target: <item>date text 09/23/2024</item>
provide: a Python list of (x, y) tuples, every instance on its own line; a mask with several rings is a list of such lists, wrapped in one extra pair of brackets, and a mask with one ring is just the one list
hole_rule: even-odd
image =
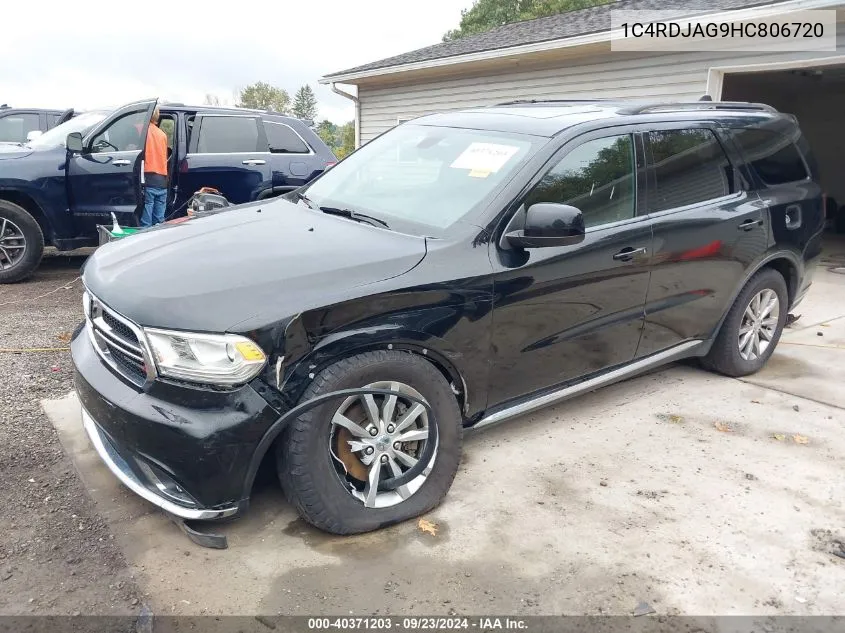
[(424, 630), (470, 630), (483, 631), (506, 630), (527, 630), (528, 626), (525, 620), (520, 618), (475, 616), (470, 618), (464, 617), (396, 617), (385, 616), (377, 617), (308, 618), (308, 630), (335, 630), (356, 631), (379, 630), (415, 631)]

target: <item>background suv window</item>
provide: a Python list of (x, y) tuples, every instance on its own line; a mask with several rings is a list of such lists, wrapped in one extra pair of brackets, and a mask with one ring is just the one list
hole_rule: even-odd
[(245, 153), (258, 151), (258, 130), (256, 118), (236, 116), (211, 116), (202, 118), (200, 126), (197, 148), (197, 153)]
[(23, 114), (15, 114), (0, 118), (0, 141), (18, 142), (22, 143), (26, 141), (27, 134), (31, 131), (40, 130), (39, 119), (39, 114)]
[(92, 139), (91, 144), (91, 153), (102, 153), (122, 151), (141, 150), (144, 146), (146, 140), (142, 136), (149, 117), (146, 110), (127, 114), (117, 119)]
[(293, 129), (286, 124), (269, 121), (264, 121), (264, 127), (267, 137), (270, 152), (277, 153), (309, 153), (310, 149)]
[(525, 201), (526, 207), (543, 202), (567, 204), (581, 209), (586, 227), (595, 226), (632, 218), (635, 214), (634, 147), (631, 135), (621, 135), (602, 138), (588, 141), (572, 150), (557, 163), (530, 192)]
[(765, 183), (771, 185), (781, 184), (803, 180), (809, 178), (806, 167), (797, 147), (788, 139), (776, 133), (760, 129), (744, 129), (736, 131), (736, 138), (753, 168)]
[(648, 200), (649, 212), (656, 212), (703, 202), (728, 195), (736, 190), (735, 175), (733, 168), (712, 130), (702, 129), (653, 131), (648, 134), (651, 156), (651, 170), (652, 186)]

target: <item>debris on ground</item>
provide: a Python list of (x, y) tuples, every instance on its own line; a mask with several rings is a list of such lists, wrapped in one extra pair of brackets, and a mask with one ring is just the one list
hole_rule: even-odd
[(751, 400), (751, 403), (758, 404), (763, 404), (758, 400)]
[(419, 530), (432, 536), (436, 536), (437, 534), (438, 525), (435, 523), (426, 519), (422, 518), (418, 522), (418, 526)]
[(808, 444), (810, 439), (805, 436), (799, 434), (795, 434), (794, 436), (793, 434), (793, 441), (798, 444)]
[(729, 424), (721, 421), (717, 421), (714, 426), (718, 431), (723, 432), (733, 432), (733, 430)]
[(600, 482), (600, 486), (605, 487), (609, 486), (608, 485), (608, 482), (605, 480), (601, 480)]
[(58, 340), (62, 342), (66, 343), (70, 342), (72, 336), (71, 332), (62, 332), (57, 335)]
[(655, 609), (652, 608), (647, 602), (641, 601), (635, 608), (631, 614), (635, 617), (647, 615), (656, 613)]
[(822, 337), (825, 335), (820, 331), (818, 331), (817, 334), (817, 336)]
[(745, 473), (745, 478), (752, 481), (757, 480), (757, 477), (751, 473)]
[(797, 320), (801, 318), (801, 315), (797, 315), (789, 314), (788, 313), (784, 328), (785, 327), (790, 328)]
[(683, 423), (683, 416), (676, 414), (657, 414), (657, 418), (662, 421), (669, 422), (674, 424)]
[(784, 441), (786, 437), (785, 434), (784, 434), (777, 433), (772, 435), (772, 438), (778, 441)]
[(799, 407), (796, 403), (796, 405), (793, 405), (793, 410), (797, 412), (801, 409)]

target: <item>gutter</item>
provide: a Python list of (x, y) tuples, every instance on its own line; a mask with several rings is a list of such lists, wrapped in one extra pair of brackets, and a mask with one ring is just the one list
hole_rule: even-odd
[(354, 121), (355, 133), (355, 150), (360, 146), (360, 102), (358, 97), (337, 88), (333, 81), (330, 85), (331, 91), (354, 102), (355, 110)]
[[(607, 30), (571, 37), (477, 52), (360, 71), (342, 72), (325, 76), (318, 80), (319, 84), (352, 83), (356, 80), (440, 67), (457, 65), (530, 53), (571, 48), (585, 45), (609, 42), (622, 36), (620, 30), (614, 31), (608, 28)], [(730, 19), (739, 21), (744, 20), (762, 19), (794, 11), (821, 9), (842, 6), (842, 0), (788, 0), (748, 8), (727, 10), (693, 15), (672, 21), (712, 19)]]

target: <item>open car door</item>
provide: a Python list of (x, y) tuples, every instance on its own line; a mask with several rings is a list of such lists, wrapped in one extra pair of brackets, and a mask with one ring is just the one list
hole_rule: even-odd
[(113, 211), (121, 225), (137, 226), (140, 209), (143, 203), (143, 193), (142, 189), (144, 152), (147, 132), (157, 99), (149, 99), (128, 104), (116, 110), (89, 132), (84, 139), (81, 153), (68, 153), (67, 175), (68, 197), (79, 234), (86, 234), (95, 229), (93, 225), (110, 223), (110, 215)]

